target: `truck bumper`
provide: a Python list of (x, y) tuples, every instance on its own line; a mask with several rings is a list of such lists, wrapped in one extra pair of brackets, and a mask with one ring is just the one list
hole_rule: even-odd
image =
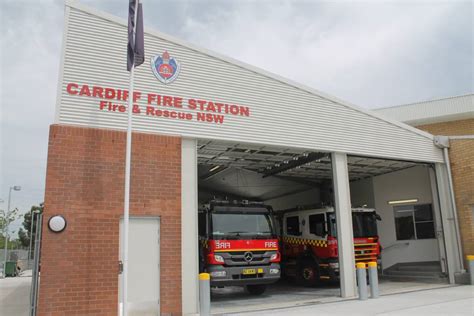
[[(270, 284), (279, 280), (281, 271), (279, 264), (270, 264), (272, 265), (260, 266), (249, 266), (227, 267), (216, 265), (209, 266), (207, 269), (211, 276), (210, 286), (236, 286), (243, 285), (266, 284)], [(243, 274), (245, 269), (255, 269), (256, 274)]]
[(332, 282), (335, 281), (339, 281), (340, 278), (339, 273), (339, 268), (338, 259), (330, 259), (321, 264), (320, 267), (320, 277), (321, 281), (328, 281)]

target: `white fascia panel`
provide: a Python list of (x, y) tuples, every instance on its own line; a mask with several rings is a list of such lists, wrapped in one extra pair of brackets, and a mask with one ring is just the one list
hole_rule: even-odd
[[(259, 69), (197, 47), (158, 32), (146, 29), (145, 38), (146, 62), (135, 70), (135, 87), (144, 97), (138, 103), (141, 109), (146, 109), (146, 95), (150, 93), (180, 97), (184, 100), (198, 99), (250, 107), (250, 117), (225, 115), (223, 124), (196, 122), (196, 111), (185, 107), (173, 110), (194, 115), (192, 121), (181, 120), (145, 115), (134, 115), (134, 130), (145, 132), (178, 135), (185, 137), (302, 148), (318, 151), (334, 151), (357, 155), (418, 161), (442, 162), (442, 152), (433, 145), (432, 135), (404, 124), (386, 119), (375, 113), (361, 109), (309, 88)], [(58, 123), (104, 128), (126, 129), (126, 113), (110, 112), (98, 109), (100, 99), (67, 94), (66, 87), (67, 83), (87, 84), (126, 90), (128, 85), (128, 73), (125, 68), (127, 33), (125, 21), (114, 16), (93, 10), (69, 0), (66, 5), (70, 7), (67, 23), (67, 32), (60, 87)], [(181, 63), (181, 72), (175, 82), (165, 85), (155, 78), (150, 68), (150, 59), (166, 50)]]

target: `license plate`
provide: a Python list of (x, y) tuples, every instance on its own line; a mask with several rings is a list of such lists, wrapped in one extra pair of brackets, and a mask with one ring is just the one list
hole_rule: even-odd
[(254, 269), (243, 269), (242, 272), (243, 276), (244, 275), (256, 274), (256, 270)]

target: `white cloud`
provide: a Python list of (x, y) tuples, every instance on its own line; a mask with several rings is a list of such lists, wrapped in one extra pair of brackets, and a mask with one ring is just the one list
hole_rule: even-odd
[[(44, 198), (44, 182), (46, 163), (49, 125), (53, 122), (59, 61), (58, 57), (61, 41), (63, 10), (63, 6), (50, 1), (30, 2), (18, 2), (10, 1), (1, 4), (2, 20), (1, 67), (1, 82), (0, 99), (1, 105), (0, 128), (1, 150), (0, 162), (1, 186), (0, 197), (5, 201), (0, 207), (6, 209), (8, 197), (9, 187), (13, 185), (21, 185), (23, 190), (12, 193), (11, 208), (17, 207), (23, 212), (29, 211), (31, 205), (41, 203)], [(12, 225), (11, 229), (17, 231), (21, 220)]]
[[(302, 6), (299, 2), (286, 2), (269, 5), (265, 3), (240, 5), (235, 12), (216, 12), (215, 19), (210, 22), (197, 16), (189, 16), (182, 31), (187, 38), (194, 42), (334, 95), (364, 107), (383, 106), (467, 92), (470, 82), (456, 79), (460, 72), (464, 79), (472, 74), (465, 63), (473, 65), (468, 53), (472, 51), (469, 40), (472, 33), (468, 26), (472, 18), (465, 8), (469, 3), (437, 3), (429, 5), (422, 3), (383, 4), (367, 3), (306, 4)], [(460, 47), (449, 47), (446, 38), (457, 32), (465, 32), (464, 43), (455, 43)], [(432, 72), (441, 65), (448, 65), (452, 73), (451, 77), (438, 76), (433, 79)], [(458, 62), (451, 54), (458, 49), (465, 51), (464, 65)], [(438, 89), (448, 81), (455, 81), (459, 90), (451, 89)]]

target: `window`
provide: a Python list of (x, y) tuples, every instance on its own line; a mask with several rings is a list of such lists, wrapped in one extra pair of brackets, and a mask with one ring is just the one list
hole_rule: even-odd
[(433, 214), (431, 204), (427, 204), (423, 205), (415, 205), (415, 230), (417, 239), (424, 239), (435, 238), (435, 230), (434, 225)]
[(335, 213), (327, 213), (327, 215), (329, 219), (329, 225), (330, 227), (329, 232), (330, 236), (337, 238), (337, 231), (336, 218)]
[(431, 204), (424, 204), (420, 205), (413, 205), (395, 206), (394, 208), (397, 240), (426, 239), (435, 238), (435, 233), (433, 215)]
[(325, 218), (324, 214), (317, 214), (315, 215), (310, 215), (309, 218), (309, 227), (310, 233), (319, 236), (324, 236), (326, 235), (325, 222)]
[(288, 235), (295, 235), (297, 236), (301, 235), (299, 227), (299, 217), (297, 216), (293, 216), (291, 217), (287, 217), (286, 220), (286, 231)]

